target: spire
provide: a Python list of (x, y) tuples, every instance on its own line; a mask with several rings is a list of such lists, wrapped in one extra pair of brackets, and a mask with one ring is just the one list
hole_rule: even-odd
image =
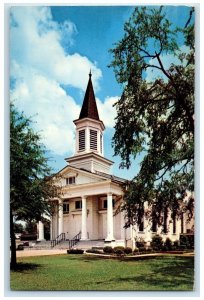
[(92, 74), (90, 69), (89, 78), (89, 79), (85, 95), (79, 118), (79, 119), (88, 118), (99, 120), (98, 110), (97, 107), (94, 92), (91, 78)]

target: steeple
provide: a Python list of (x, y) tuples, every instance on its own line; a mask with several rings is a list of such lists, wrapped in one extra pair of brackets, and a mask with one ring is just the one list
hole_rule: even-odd
[(102, 120), (99, 119), (98, 111), (95, 98), (91, 77), (92, 77), (91, 70), (89, 74), (89, 79), (82, 106), (79, 118), (73, 121), (76, 127), (76, 140), (75, 153), (73, 157), (65, 159), (71, 166), (85, 169), (92, 172), (96, 172), (97, 171), (106, 173), (110, 173), (110, 166), (114, 163), (104, 157), (103, 133), (105, 129), (105, 127)]
[(88, 118), (92, 119), (99, 120), (99, 116), (97, 107), (94, 92), (91, 78), (92, 76), (91, 71), (90, 69), (89, 78), (89, 79), (85, 95), (79, 118), (79, 120), (84, 118)]

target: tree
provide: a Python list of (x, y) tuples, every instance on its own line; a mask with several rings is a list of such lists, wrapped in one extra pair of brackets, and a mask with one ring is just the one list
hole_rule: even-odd
[[(128, 220), (126, 226), (137, 223), (141, 218), (141, 213), (145, 202), (154, 207), (155, 214), (160, 222), (162, 214), (166, 208), (170, 208), (173, 213), (179, 215), (182, 210), (187, 210), (192, 217), (194, 182), (194, 51), (194, 31), (193, 8), (189, 8), (189, 14), (182, 28), (175, 27), (167, 18), (163, 7), (156, 8), (136, 7), (128, 22), (124, 25), (125, 36), (110, 50), (114, 58), (111, 65), (114, 69), (117, 81), (124, 86), (122, 95), (116, 104), (117, 115), (113, 142), (115, 154), (121, 156), (121, 167), (129, 168), (131, 164), (131, 158), (136, 159), (140, 153), (144, 155), (138, 174), (130, 181), (124, 197), (125, 203), (122, 209), (126, 210)], [(165, 59), (168, 55), (172, 60), (170, 66), (165, 65)], [(190, 195), (188, 201), (182, 201), (187, 194)], [(155, 78), (150, 74), (158, 74)]]
[(59, 188), (54, 183), (51, 176), (51, 170), (48, 164), (48, 160), (45, 156), (46, 152), (45, 148), (41, 143), (39, 134), (34, 132), (31, 126), (32, 121), (16, 110), (13, 104), (11, 104), (10, 117), (10, 227), (11, 249), (11, 268), (16, 268), (16, 248), (15, 233), (14, 220), (22, 220), (30, 222), (41, 220), (43, 214), (49, 214), (50, 210), (52, 209), (50, 200), (59, 194)]

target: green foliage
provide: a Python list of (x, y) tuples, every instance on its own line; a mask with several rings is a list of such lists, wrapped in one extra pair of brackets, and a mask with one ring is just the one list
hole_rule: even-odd
[(84, 250), (80, 249), (69, 249), (71, 250), (67, 250), (67, 254), (83, 254), (84, 252)]
[(163, 244), (162, 237), (158, 235), (156, 235), (152, 237), (151, 246), (153, 250), (161, 250), (163, 246)]
[(19, 244), (16, 250), (20, 251), (24, 250), (24, 246), (21, 244)]
[(113, 253), (113, 248), (109, 246), (106, 246), (103, 248), (103, 252), (106, 253)]
[(87, 249), (86, 252), (89, 253), (102, 254), (102, 251), (95, 249)]
[(194, 249), (194, 235), (192, 234), (181, 234), (180, 237), (180, 246), (186, 247), (184, 248), (186, 249)]
[(139, 250), (139, 252), (143, 252), (141, 253), (146, 252), (146, 247), (140, 247)]
[(170, 238), (166, 238), (166, 241), (164, 243), (164, 247), (166, 247), (167, 252), (168, 250), (172, 250), (173, 243), (172, 242)]
[(145, 242), (143, 238), (137, 238), (136, 241), (136, 247), (138, 248), (145, 247)]
[[(128, 220), (126, 225), (134, 224), (139, 222), (144, 201), (154, 205), (159, 220), (165, 207), (170, 208), (178, 216), (180, 212), (180, 203), (186, 195), (187, 191), (194, 192), (194, 67), (194, 29), (193, 8), (189, 8), (189, 16), (183, 28), (178, 28), (167, 19), (163, 7), (157, 8), (136, 7), (130, 19), (124, 26), (124, 36), (111, 51), (113, 58), (111, 65), (114, 69), (117, 81), (123, 86), (123, 92), (121, 97), (115, 105), (117, 112), (115, 131), (113, 142), (115, 154), (121, 156), (121, 167), (129, 168), (131, 164), (131, 158), (136, 159), (141, 152), (144, 156), (141, 164), (140, 171), (130, 183), (125, 193), (125, 204), (123, 208), (126, 212), (126, 216)], [(188, 210), (190, 218), (193, 212), (194, 199), (192, 195), (187, 203), (183, 203), (182, 210)], [(169, 68), (165, 67), (164, 56), (174, 57)], [(186, 47), (180, 47), (178, 36), (183, 38)], [(157, 71), (158, 76), (152, 79), (150, 75), (152, 70)]]
[(119, 256), (124, 255), (124, 251), (122, 249), (118, 248), (119, 249), (114, 250), (114, 253)]
[(124, 253), (127, 254), (131, 254), (132, 252), (132, 248), (128, 247), (125, 247), (124, 249)]
[(124, 249), (126, 249), (122, 246), (116, 246), (113, 248), (113, 252), (118, 251), (116, 250), (120, 250), (124, 252)]
[(59, 188), (54, 183), (51, 177), (51, 170), (48, 166), (48, 159), (45, 157), (46, 151), (44, 147), (41, 143), (39, 134), (34, 132), (31, 121), (16, 110), (13, 104), (11, 104), (10, 109), (10, 225), (11, 247), (11, 266), (15, 268), (16, 262), (15, 231), (16, 229), (13, 224), (14, 220), (36, 221), (41, 220), (43, 214), (50, 214), (52, 206), (49, 201), (51, 199), (59, 195)]

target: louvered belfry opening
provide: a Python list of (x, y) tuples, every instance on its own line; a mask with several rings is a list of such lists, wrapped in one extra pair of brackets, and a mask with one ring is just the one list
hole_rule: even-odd
[(90, 130), (90, 149), (93, 150), (97, 150), (97, 131), (95, 130)]
[(79, 132), (79, 151), (85, 151), (85, 129), (81, 130)]

